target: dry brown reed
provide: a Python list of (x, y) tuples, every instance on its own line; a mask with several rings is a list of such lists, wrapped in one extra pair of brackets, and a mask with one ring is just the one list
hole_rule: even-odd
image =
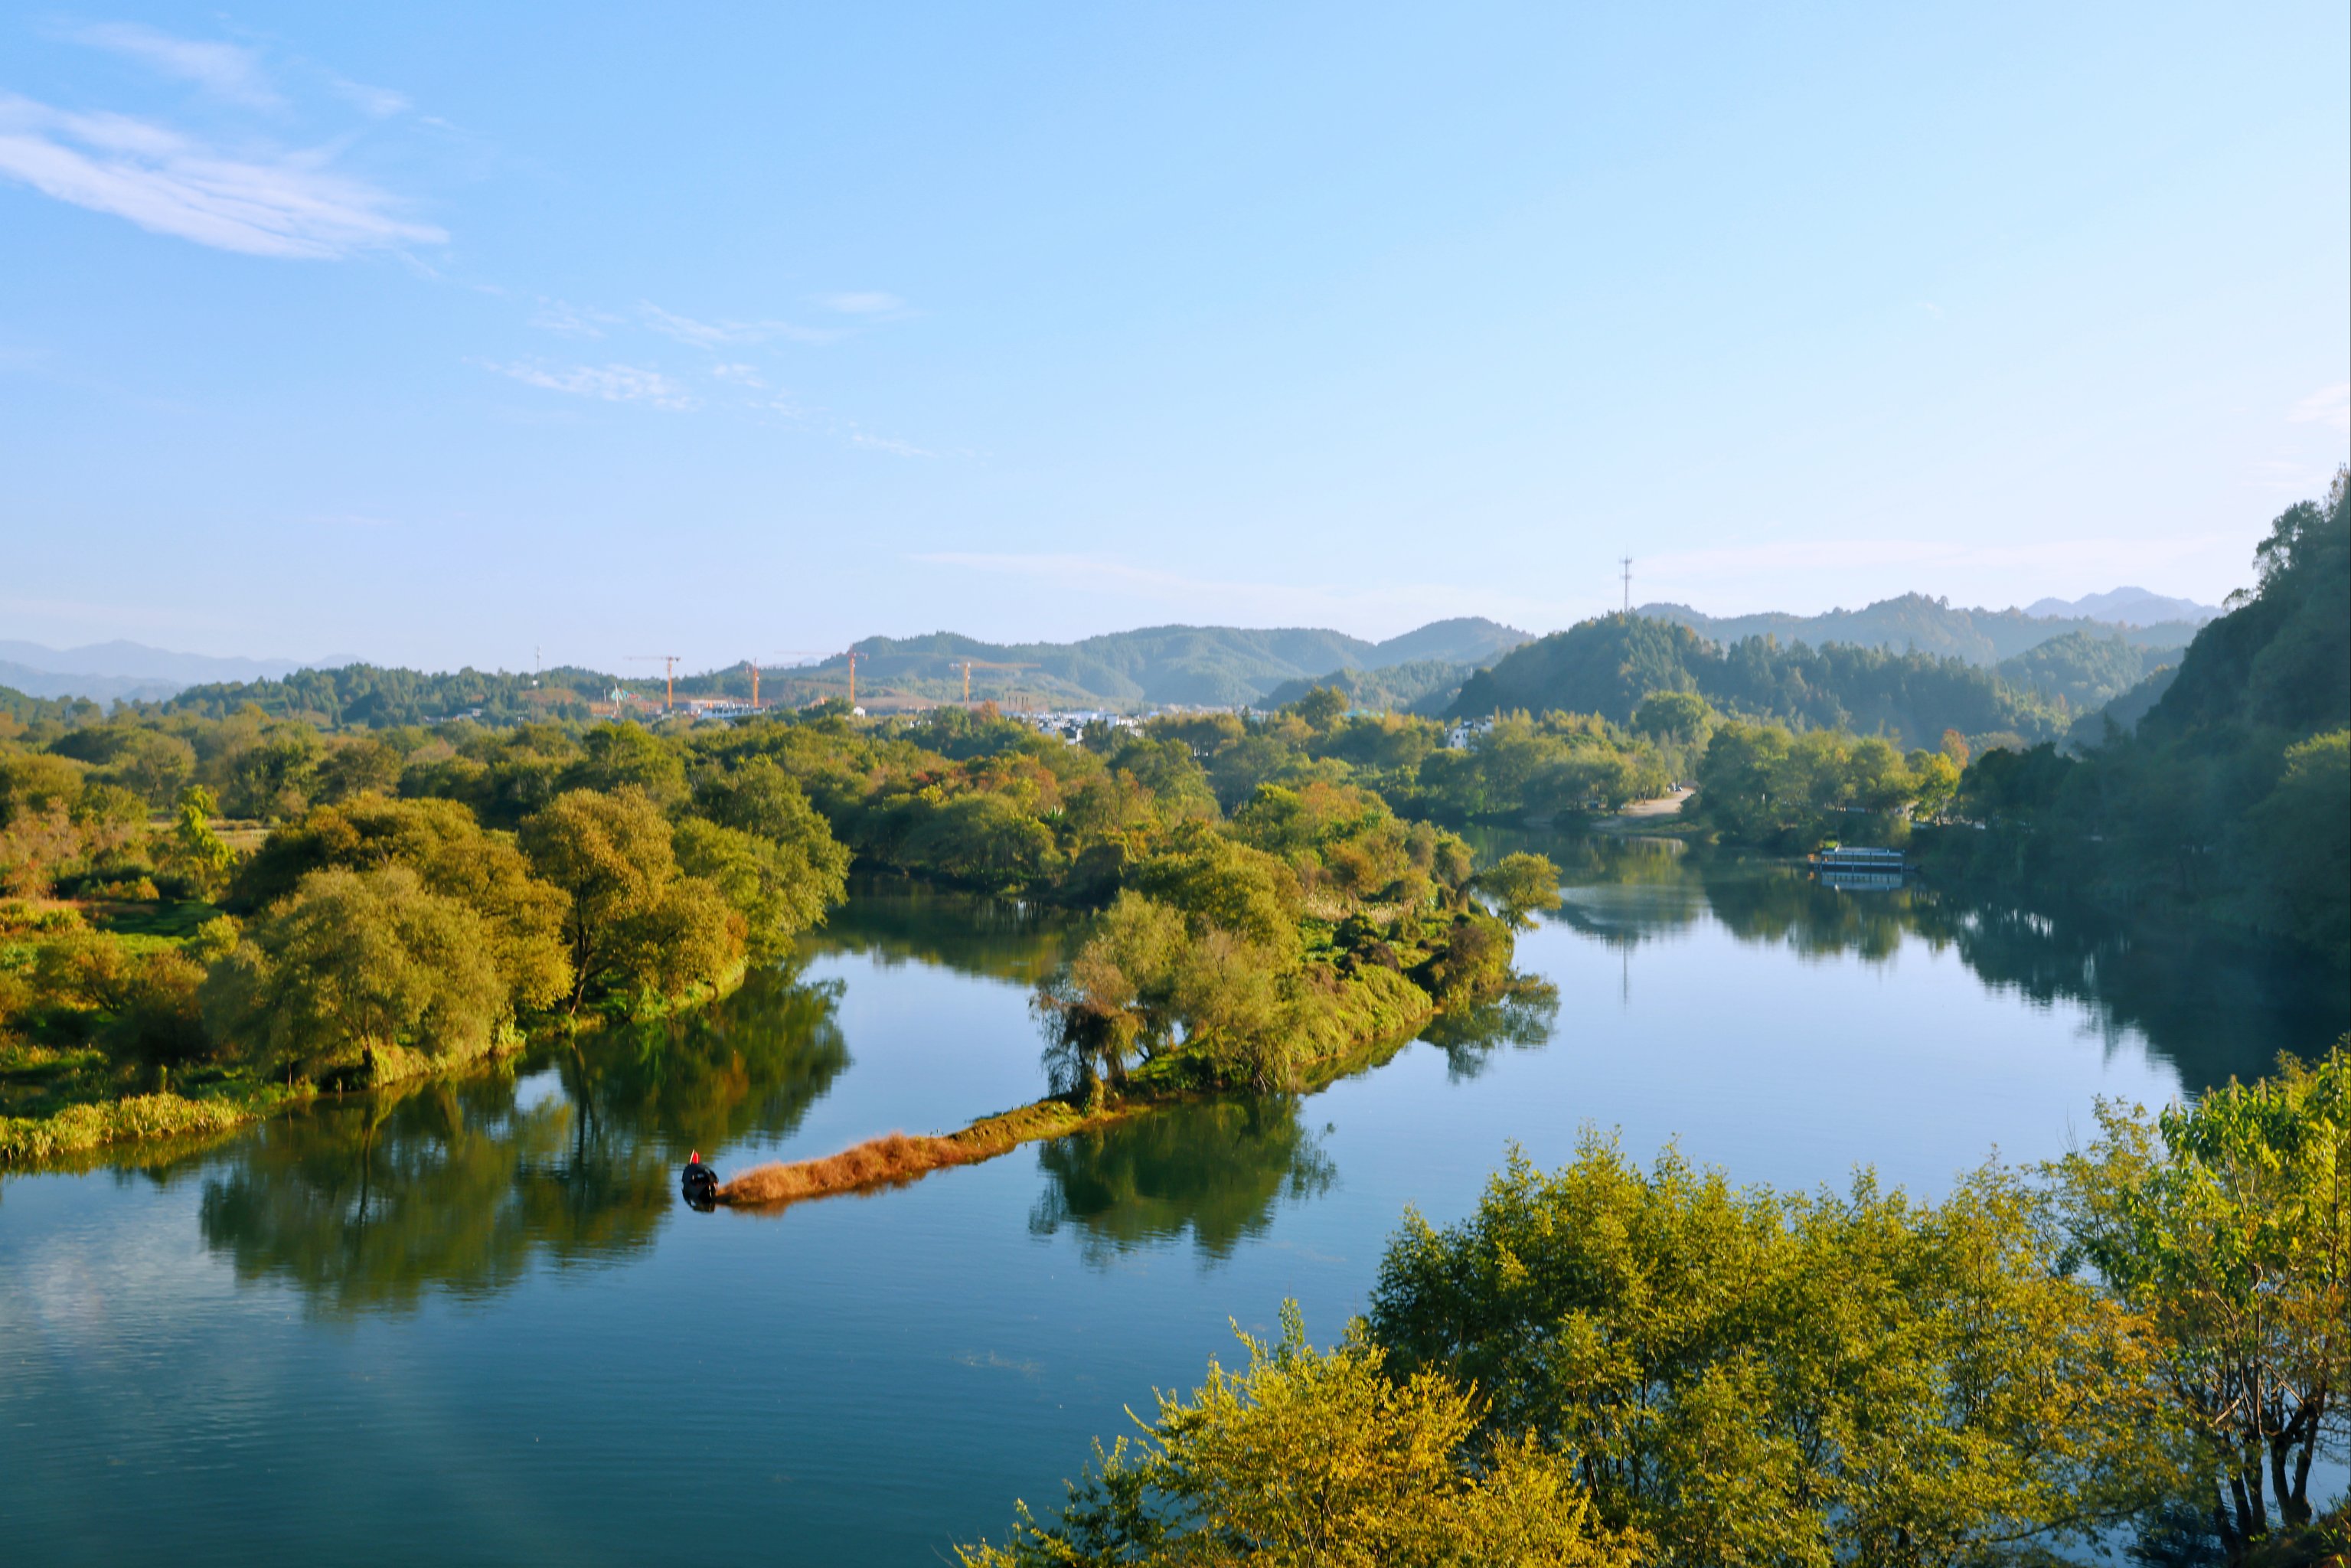
[(775, 1207), (816, 1197), (906, 1185), (935, 1170), (987, 1160), (1027, 1142), (1064, 1134), (1123, 1117), (1130, 1108), (1115, 1107), (1088, 1112), (1060, 1099), (1050, 1099), (981, 1120), (953, 1134), (939, 1136), (891, 1133), (825, 1157), (758, 1166), (719, 1186), (716, 1201), (737, 1207)]

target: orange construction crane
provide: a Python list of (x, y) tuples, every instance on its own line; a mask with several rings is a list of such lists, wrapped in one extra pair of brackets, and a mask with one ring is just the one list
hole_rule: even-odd
[[(771, 659), (793, 659), (804, 657), (822, 658), (831, 655), (831, 651), (800, 650), (773, 651), (764, 657)], [(746, 660), (751, 674), (752, 691), (751, 705), (755, 712), (760, 708), (759, 695), (760, 666), (757, 659)]]
[(967, 658), (958, 662), (963, 673), (963, 700), (967, 706), (971, 699), (971, 670), (976, 667), (1007, 670), (1030, 670), (1041, 667), (1034, 663), (1006, 663)]
[(682, 656), (674, 654), (658, 655), (633, 655), (626, 656), (632, 662), (663, 662), (665, 667), (665, 691), (664, 712), (672, 711), (674, 706), (674, 672), (676, 664)]

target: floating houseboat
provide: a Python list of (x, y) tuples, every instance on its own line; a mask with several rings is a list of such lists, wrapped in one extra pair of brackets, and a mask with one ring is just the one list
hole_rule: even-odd
[(1907, 870), (1902, 852), (1879, 848), (1834, 846), (1817, 851), (1809, 860), (1816, 878), (1825, 885), (1850, 890), (1896, 890), (1903, 886)]

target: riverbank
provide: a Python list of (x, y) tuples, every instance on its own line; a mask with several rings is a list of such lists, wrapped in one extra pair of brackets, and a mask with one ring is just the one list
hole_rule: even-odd
[(69, 1104), (51, 1113), (38, 1117), (0, 1116), (0, 1168), (29, 1166), (120, 1144), (178, 1138), (200, 1138), (231, 1132), (287, 1104), (308, 1100), (312, 1092), (271, 1084), (235, 1088), (197, 1098), (162, 1092)]
[(96, 1046), (47, 1047), (0, 1039), (0, 1082), (41, 1109), (33, 1115), (0, 1113), (0, 1171), (49, 1166), (61, 1160), (125, 1145), (195, 1140), (225, 1134), (291, 1105), (307, 1103), (323, 1094), (364, 1093), (434, 1080), (454, 1081), (494, 1069), (523, 1054), (536, 1040), (577, 1036), (619, 1022), (643, 1022), (705, 1008), (739, 989), (748, 967), (740, 964), (674, 1004), (540, 1019), (541, 1028), (530, 1034), (510, 1022), (498, 1028), (479, 1050), (439, 1055), (399, 1045), (364, 1044), (352, 1057), (292, 1083), (256, 1080), (241, 1068), (200, 1067), (177, 1075), (184, 1089), (122, 1093), (121, 1069)]

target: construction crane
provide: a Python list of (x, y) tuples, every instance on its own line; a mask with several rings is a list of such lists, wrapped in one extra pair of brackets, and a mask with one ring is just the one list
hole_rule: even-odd
[(674, 654), (657, 655), (630, 655), (626, 657), (632, 662), (660, 662), (664, 664), (665, 692), (664, 713), (671, 711), (674, 706), (674, 672), (676, 664), (682, 656)]
[[(764, 656), (769, 659), (795, 659), (807, 657), (820, 658), (833, 656), (833, 651), (800, 650), (779, 650)], [(751, 674), (751, 706), (755, 712), (760, 708), (759, 697), (760, 666), (757, 659), (746, 660)]]
[(967, 706), (971, 700), (971, 671), (976, 667), (1006, 670), (1031, 670), (1040, 668), (1039, 664), (1032, 663), (1007, 663), (967, 658), (954, 663), (960, 664), (963, 674), (963, 701)]

